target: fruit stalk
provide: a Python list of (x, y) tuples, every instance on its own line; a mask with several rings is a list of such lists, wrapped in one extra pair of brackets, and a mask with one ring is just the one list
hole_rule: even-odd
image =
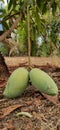
[(28, 29), (28, 65), (30, 69), (31, 63), (31, 58), (30, 60), (31, 52), (31, 46), (30, 33), (30, 16), (29, 5), (27, 5), (27, 17)]

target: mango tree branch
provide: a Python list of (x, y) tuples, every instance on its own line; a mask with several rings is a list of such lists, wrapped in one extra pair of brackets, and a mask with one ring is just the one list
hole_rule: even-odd
[(5, 38), (4, 42), (5, 42), (12, 46), (16, 46), (17, 48), (18, 44), (18, 43), (11, 38)]
[(8, 43), (10, 48), (9, 55), (10, 56), (15, 49), (16, 48), (20, 49), (19, 48), (18, 43), (13, 40), (14, 39), (8, 38), (9, 39), (5, 38), (4, 42)]
[(0, 19), (0, 24), (1, 24), (5, 21), (9, 20), (9, 19), (14, 17), (15, 16), (20, 14), (20, 12), (17, 12), (11, 15), (9, 14), (1, 20)]
[(17, 12), (11, 15), (8, 15), (7, 17), (2, 20), (4, 21), (5, 19), (5, 21), (15, 16), (20, 14), (20, 12)]
[(10, 29), (3, 33), (0, 37), (0, 43), (2, 40), (3, 42), (5, 38), (16, 28), (18, 24), (21, 20), (22, 16), (22, 13), (20, 13), (20, 15), (16, 20), (14, 24), (12, 25)]

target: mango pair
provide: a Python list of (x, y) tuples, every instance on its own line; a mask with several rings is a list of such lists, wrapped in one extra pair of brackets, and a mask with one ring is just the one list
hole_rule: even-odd
[(19, 96), (24, 92), (28, 85), (29, 81), (29, 78), (33, 86), (39, 90), (40, 92), (50, 95), (54, 96), (52, 95), (57, 95), (58, 93), (58, 89), (54, 81), (53, 80), (48, 74), (41, 70), (36, 68), (33, 68), (30, 72), (26, 71), (28, 70), (22, 67), (21, 67), (17, 69), (11, 74), (11, 75), (8, 80), (6, 87), (3, 94), (7, 97), (10, 98), (15, 98)]

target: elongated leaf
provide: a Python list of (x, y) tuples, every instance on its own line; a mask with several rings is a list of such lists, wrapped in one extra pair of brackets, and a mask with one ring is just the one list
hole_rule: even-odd
[(6, 13), (6, 10), (4, 9), (0, 9), (1, 14), (2, 13)]
[(9, 29), (8, 25), (4, 20), (2, 24), (4, 29)]
[(36, 0), (36, 2), (39, 8), (41, 5), (42, 3), (43, 5), (43, 0)]
[(10, 18), (11, 12), (10, 14), (10, 11), (8, 15), (4, 15), (3, 21), (4, 19), (5, 21)]
[(4, 0), (0, 0), (0, 2), (4, 2)]
[(18, 104), (10, 106), (6, 108), (3, 108), (2, 111), (2, 116), (1, 114), (0, 119), (2, 119), (6, 116), (10, 114), (12, 112), (18, 108), (22, 107), (23, 105), (24, 104), (20, 105), (22, 104)]
[(52, 97), (53, 96), (46, 95), (48, 94), (43, 94), (44, 97), (51, 102), (56, 105), (57, 105), (58, 101), (58, 96), (57, 95)]
[(57, 8), (57, 4), (58, 3), (54, 2), (52, 4), (52, 13), (54, 16)]
[(10, 9), (13, 4), (13, 0), (10, 0), (8, 6), (9, 11)]
[(41, 18), (40, 17), (38, 11), (36, 11), (35, 16), (35, 21), (37, 25), (37, 29), (39, 33), (43, 32), (44, 30), (44, 34), (46, 32), (45, 25), (45, 20)]
[(3, 12), (3, 9), (0, 9), (0, 12)]
[(46, 1), (43, 5), (42, 10), (42, 14), (46, 13), (47, 11), (47, 3)]
[(13, 0), (13, 9), (15, 9), (16, 5), (16, 0)]
[(0, 18), (3, 18), (3, 14), (0, 14)]

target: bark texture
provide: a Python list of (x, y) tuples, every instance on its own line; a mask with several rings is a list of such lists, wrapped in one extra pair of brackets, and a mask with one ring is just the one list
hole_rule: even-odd
[(4, 58), (0, 52), (0, 78), (7, 78), (9, 75), (9, 71), (4, 59)]

